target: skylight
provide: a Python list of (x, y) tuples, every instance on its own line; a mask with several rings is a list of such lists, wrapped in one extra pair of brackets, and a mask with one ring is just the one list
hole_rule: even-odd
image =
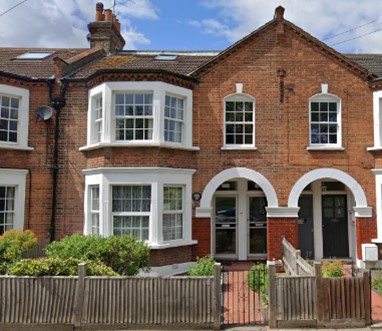
[(155, 60), (164, 61), (172, 61), (176, 59), (177, 57), (177, 55), (167, 54), (160, 54), (155, 57)]
[(53, 54), (55, 52), (42, 52), (44, 51), (38, 52), (31, 51), (17, 56), (16, 59), (21, 60), (40, 60), (45, 58)]

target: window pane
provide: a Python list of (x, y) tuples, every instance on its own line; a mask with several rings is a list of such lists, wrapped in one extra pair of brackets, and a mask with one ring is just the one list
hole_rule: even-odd
[[(152, 114), (152, 104), (153, 98), (151, 93), (141, 93), (139, 94), (116, 94), (116, 98), (115, 113), (119, 118), (116, 119), (116, 140), (124, 140), (128, 141), (133, 140), (152, 140), (152, 134), (153, 121)], [(124, 118), (124, 125), (122, 127), (121, 118)], [(145, 132), (144, 128), (151, 129)]]
[(227, 144), (234, 144), (240, 145), (244, 144), (251, 145), (253, 144), (253, 133), (254, 127), (253, 123), (254, 117), (253, 102), (249, 101), (226, 101), (225, 106), (225, 133), (226, 131), (225, 142)]
[(338, 140), (338, 121), (337, 108), (338, 102), (311, 102), (311, 111), (310, 115), (311, 121), (310, 127), (311, 137), (311, 144), (337, 144)]

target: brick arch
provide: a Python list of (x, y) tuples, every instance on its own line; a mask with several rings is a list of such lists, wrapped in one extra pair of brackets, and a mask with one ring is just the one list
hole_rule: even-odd
[(268, 203), (268, 207), (278, 207), (278, 201), (276, 193), (271, 183), (260, 173), (248, 168), (239, 167), (237, 168), (233, 168), (227, 169), (221, 172), (211, 179), (204, 189), (200, 205), (196, 210), (196, 217), (210, 217), (211, 215), (212, 207), (211, 209), (213, 195), (219, 186), (226, 181), (236, 178), (244, 178), (251, 181), (255, 182), (263, 191), (267, 199)]
[[(366, 196), (364, 191), (360, 184), (352, 177), (346, 173), (340, 170), (333, 168), (322, 168), (320, 169), (316, 169), (309, 172), (304, 175), (296, 182), (291, 191), (288, 200), (288, 207), (298, 207), (298, 201), (301, 194), (305, 187), (316, 180), (323, 179), (327, 178), (336, 180), (341, 182), (347, 186), (354, 195), (356, 205), (355, 209), (366, 209), (366, 214), (369, 209)], [(372, 215), (363, 215), (366, 217), (370, 217)]]

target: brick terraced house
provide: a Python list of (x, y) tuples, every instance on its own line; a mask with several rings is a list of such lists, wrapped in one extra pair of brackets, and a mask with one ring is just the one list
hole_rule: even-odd
[(124, 41), (120, 33), (120, 24), (111, 11), (97, 3), (95, 21), (89, 24), (90, 49), (39, 49), (0, 48), (0, 234), (9, 228), (31, 229), (42, 239), (58, 239), (76, 232), (92, 235), (131, 234), (151, 247), (152, 273), (164, 274), (182, 272), (198, 256), (212, 254), (222, 260), (273, 260), (281, 257), (280, 235), (284, 235), (310, 259), (349, 258), (361, 265), (365, 257), (361, 248), (382, 246), (382, 55), (360, 54), (340, 54), (285, 19), (283, 7), (276, 8), (274, 19), (222, 52), (123, 51)]

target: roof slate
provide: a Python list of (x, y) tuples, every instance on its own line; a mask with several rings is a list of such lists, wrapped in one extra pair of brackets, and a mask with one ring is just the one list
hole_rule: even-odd
[(72, 75), (71, 78), (82, 79), (94, 74), (99, 70), (111, 69), (112, 70), (133, 70), (137, 71), (142, 70), (146, 71), (151, 70), (155, 71), (160, 70), (180, 75), (186, 76), (211, 59), (215, 55), (206, 55), (202, 52), (186, 53), (188, 52), (180, 53), (178, 52), (175, 60), (154, 60), (158, 53), (154, 53), (126, 52), (120, 52), (120, 53), (109, 55), (84, 66)]
[[(67, 62), (71, 58), (77, 56), (83, 52), (90, 49), (79, 49), (81, 48), (73, 49), (66, 48), (61, 49), (43, 48), (0, 48), (0, 71), (14, 75), (16, 75), (30, 79), (50, 79), (54, 74), (54, 57), (58, 56)], [(36, 52), (48, 51), (46, 52), (55, 52), (50, 56), (41, 60), (17, 60), (16, 57), (29, 51)]]

